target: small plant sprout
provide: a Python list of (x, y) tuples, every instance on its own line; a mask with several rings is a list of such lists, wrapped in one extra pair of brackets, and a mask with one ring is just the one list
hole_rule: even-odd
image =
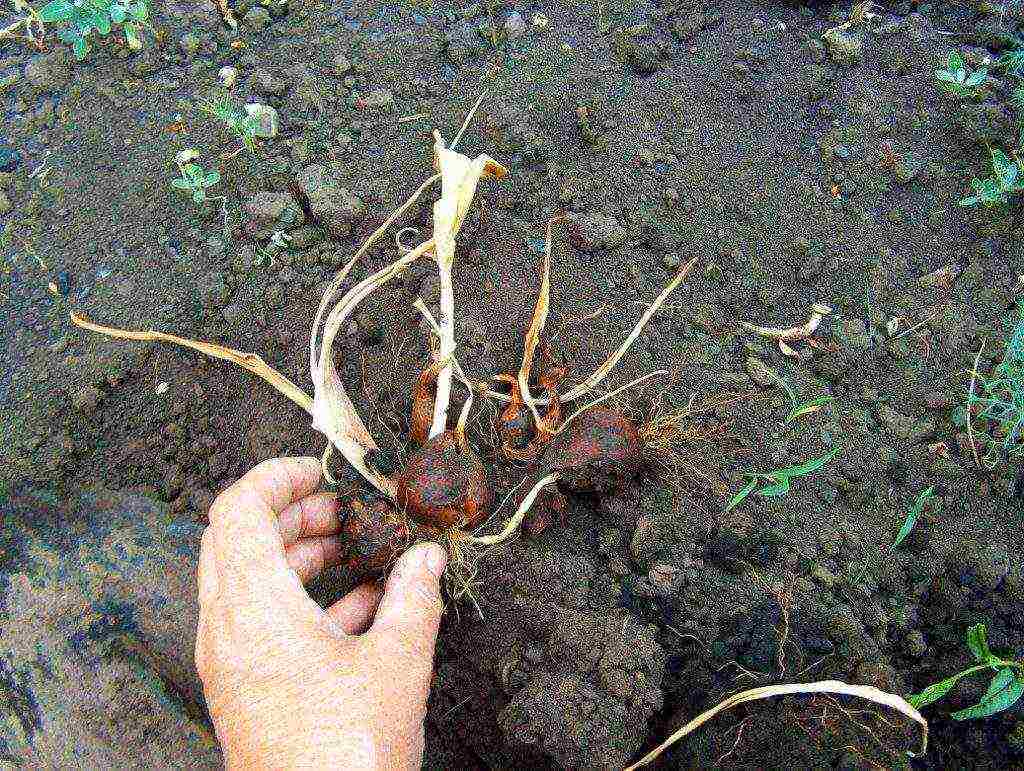
[[(227, 96), (216, 96), (208, 102), (199, 104), (199, 110), (214, 117), (220, 121), (242, 141), (243, 148), (252, 153), (256, 152), (258, 138), (271, 138), (277, 135), (278, 130), (276, 112), (272, 108), (259, 104), (246, 104), (243, 111), (237, 108)], [(241, 151), (241, 147), (234, 155)]]
[(968, 69), (962, 56), (959, 52), (954, 50), (949, 53), (945, 68), (936, 70), (935, 74), (939, 87), (951, 94), (962, 97), (973, 97), (979, 94), (988, 78), (988, 67), (981, 67), (972, 71)]
[(752, 473), (743, 475), (749, 478), (749, 482), (731, 499), (724, 511), (728, 512), (734, 509), (756, 490), (758, 495), (764, 497), (777, 497), (785, 495), (789, 492), (792, 479), (810, 474), (822, 467), (840, 452), (840, 448), (837, 447), (819, 458), (797, 465), (767, 473)]
[(972, 179), (973, 194), (964, 198), (959, 202), (961, 206), (973, 206), (982, 205), (989, 208), (1008, 204), (1011, 196), (1024, 190), (1024, 179), (1022, 179), (1020, 161), (1010, 159), (1002, 150), (995, 149), (991, 151), (991, 163), (993, 174), (985, 179)]
[(934, 487), (930, 486), (919, 494), (911, 508), (893, 543), (892, 548), (896, 549), (906, 538), (910, 534), (929, 501), (934, 500)]
[(835, 397), (829, 396), (820, 396), (803, 402), (799, 402), (795, 391), (781, 375), (774, 370), (770, 369), (771, 374), (784, 390), (790, 401), (791, 409), (784, 421), (787, 425), (801, 417), (818, 411), (824, 406), (833, 402)]
[(220, 182), (220, 173), (215, 170), (207, 171), (197, 162), (199, 155), (194, 149), (189, 148), (178, 152), (175, 159), (181, 177), (171, 180), (171, 185), (177, 189), (190, 193), (195, 204), (201, 204), (207, 201), (223, 201), (223, 196), (212, 197), (207, 194), (207, 190)]
[(994, 673), (988, 688), (977, 704), (950, 714), (954, 720), (966, 720), (986, 717), (1005, 711), (1016, 704), (1024, 693), (1024, 662), (998, 657), (988, 649), (986, 624), (979, 623), (972, 626), (966, 631), (966, 643), (978, 663), (928, 687), (908, 697), (908, 702), (918, 709), (933, 703), (946, 696), (960, 679), (990, 668)]
[(275, 230), (271, 235), (267, 244), (261, 248), (257, 250), (257, 260), (255, 264), (258, 266), (266, 262), (273, 267), (277, 255), (286, 249), (291, 241), (291, 236), (285, 232), (280, 230)]
[(790, 343), (808, 340), (814, 335), (824, 317), (832, 313), (832, 308), (822, 303), (814, 303), (811, 308), (808, 320), (802, 325), (785, 328), (768, 327), (760, 326), (742, 321), (738, 323), (746, 330), (763, 337), (776, 340), (781, 353), (789, 357), (800, 358), (800, 354), (792, 347)]
[(144, 28), (149, 28), (149, 0), (53, 0), (39, 11), (39, 18), (45, 23), (63, 23), (57, 34), (62, 41), (71, 45), (76, 58), (82, 61), (91, 48), (90, 38), (94, 32), (102, 36), (108, 36), (115, 27), (123, 29), (128, 47), (132, 50), (139, 50), (143, 46), (141, 33)]
[[(1003, 358), (988, 377), (978, 371), (981, 350), (975, 359), (966, 408), (960, 411), (959, 422), (966, 424), (978, 463), (992, 469), (1001, 461), (1016, 458), (1024, 454), (1024, 302), (1021, 302), (1016, 328), (1007, 343)], [(977, 446), (980, 442), (980, 453)]]

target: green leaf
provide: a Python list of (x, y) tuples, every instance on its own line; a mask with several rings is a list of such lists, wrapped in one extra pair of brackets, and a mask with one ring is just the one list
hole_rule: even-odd
[(830, 396), (821, 396), (796, 407), (792, 410), (785, 420), (786, 425), (791, 422), (804, 415), (818, 411), (823, 406), (834, 401), (834, 397)]
[(939, 700), (949, 692), (959, 679), (965, 675), (965, 672), (961, 672), (951, 677), (934, 684), (930, 685), (920, 692), (909, 696), (907, 700), (911, 705), (918, 709)]
[(934, 497), (934, 487), (929, 487), (920, 494), (915, 501), (908, 514), (893, 543), (893, 549), (897, 548), (909, 534), (915, 525), (927, 502), (930, 498)]
[(992, 656), (987, 643), (987, 632), (985, 624), (981, 623), (972, 626), (967, 630), (966, 637), (967, 644), (975, 658), (980, 663), (987, 663), (991, 660)]
[(220, 181), (221, 177), (219, 172), (215, 170), (206, 173), (204, 181), (204, 185), (208, 187), (215, 185)]
[(963, 86), (966, 88), (976, 88), (986, 82), (988, 77), (988, 72), (986, 68), (980, 68), (972, 72), (963, 82)]
[(205, 199), (205, 194), (202, 189), (198, 189), (193, 192), (192, 198), (195, 203), (202, 203)]
[(89, 45), (83, 37), (79, 37), (73, 41), (72, 45), (75, 58), (78, 60), (83, 60), (90, 49)]
[(66, 0), (54, 0), (39, 10), (39, 16), (42, 21), (47, 22), (51, 22), (66, 21), (70, 20), (73, 14), (73, 8), (70, 2)]
[(758, 495), (765, 497), (779, 497), (789, 492), (790, 486), (789, 477), (781, 477), (773, 484), (767, 486), (758, 491)]
[(959, 201), (959, 205), (967, 207), (976, 206), (981, 203), (980, 199), (977, 195), (973, 195), (964, 198)]
[(986, 693), (978, 703), (968, 708), (951, 713), (951, 717), (956, 720), (963, 720), (986, 717), (1006, 710), (1016, 704), (1024, 693), (1024, 681), (1017, 678), (1013, 670), (1008, 667), (999, 671), (993, 678)]
[(128, 46), (130, 50), (140, 50), (143, 45), (138, 33), (138, 26), (135, 22), (127, 21), (123, 26)]
[(1010, 159), (1002, 150), (992, 150), (992, 167), (996, 178), (1000, 184), (1004, 189), (1012, 188), (1018, 179), (1019, 173), (1019, 169), (1015, 162)]
[(955, 50), (950, 52), (947, 62), (947, 69), (953, 72), (963, 71), (966, 67), (962, 55), (957, 51)]
[(772, 477), (780, 479), (784, 477), (788, 479), (809, 474), (819, 469), (836, 456), (840, 452), (840, 448), (836, 447), (828, 453), (820, 457), (796, 466), (791, 466), (781, 470), (772, 473)]
[(126, 14), (125, 9), (118, 5), (113, 5), (110, 9), (110, 20), (115, 23), (120, 24), (124, 22), (126, 18)]
[(110, 16), (104, 13), (97, 13), (94, 18), (97, 31), (102, 35), (108, 35), (111, 31), (111, 20)]
[(958, 83), (954, 74), (946, 70), (936, 70), (935, 73), (937, 79), (944, 83), (949, 84)]
[(736, 494), (726, 507), (725, 511), (726, 513), (732, 510), (746, 499), (754, 489), (758, 483), (758, 479), (754, 476), (747, 485)]
[(171, 180), (171, 185), (177, 189), (186, 190), (191, 190), (194, 186), (191, 181), (183, 178), (177, 178)]

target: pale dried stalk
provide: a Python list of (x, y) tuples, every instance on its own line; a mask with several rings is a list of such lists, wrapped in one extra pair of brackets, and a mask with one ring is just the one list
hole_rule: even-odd
[(547, 225), (544, 257), (541, 269), (541, 283), (536, 306), (524, 340), (524, 351), (522, 364), (518, 374), (518, 384), (522, 400), (532, 413), (536, 427), (540, 430), (543, 420), (536, 406), (529, 387), (529, 379), (533, 361), (548, 315), (550, 303), (550, 284), (552, 233), (552, 226), (555, 220), (553, 218)]
[(923, 730), (921, 751), (916, 754), (908, 752), (911, 757), (922, 755), (927, 751), (928, 723), (918, 711), (900, 696), (882, 691), (871, 686), (852, 685), (839, 681), (829, 680), (807, 683), (770, 685), (746, 690), (729, 697), (714, 707), (702, 713), (673, 733), (661, 744), (624, 771), (633, 771), (652, 762), (674, 743), (722, 712), (743, 703), (783, 695), (815, 693), (831, 693), (853, 696), (869, 700), (897, 711), (920, 724)]
[[(422, 298), (418, 298), (413, 304), (413, 307), (420, 312), (436, 336), (440, 337), (440, 326), (436, 320), (430, 312)], [(480, 389), (474, 383), (470, 381), (464, 370), (456, 357), (452, 355), (451, 360), (453, 366), (454, 374), (472, 394), (478, 393)]]
[(114, 338), (141, 341), (153, 341), (170, 343), (197, 351), (211, 357), (229, 361), (261, 378), (280, 393), (312, 415), (313, 409), (313, 399), (300, 389), (288, 378), (265, 363), (258, 355), (237, 350), (210, 343), (179, 337), (175, 335), (154, 330), (142, 331), (125, 330), (98, 324), (75, 312), (70, 312), (71, 322), (84, 329)]
[(521, 503), (518, 508), (500, 532), (489, 536), (471, 536), (465, 539), (469, 543), (481, 546), (491, 546), (501, 543), (515, 535), (540, 492), (547, 487), (555, 483), (562, 477), (557, 473), (551, 473), (537, 482)]
[(824, 317), (832, 312), (831, 307), (821, 303), (816, 303), (812, 306), (809, 320), (802, 325), (786, 328), (763, 327), (740, 321), (740, 325), (745, 329), (761, 336), (781, 341), (798, 341), (806, 339), (814, 334)]
[(617, 364), (673, 290), (678, 287), (687, 276), (696, 262), (698, 258), (694, 256), (667, 285), (639, 320), (630, 334), (618, 349), (588, 378), (571, 390), (559, 398), (562, 403), (576, 399), (594, 389)]
[(555, 436), (561, 434), (571, 422), (590, 409), (622, 392), (642, 383), (658, 375), (668, 374), (668, 370), (657, 370), (633, 380), (626, 384), (609, 392), (581, 407), (571, 414), (554, 433)]
[(311, 360), (312, 377), (315, 388), (313, 415), (313, 427), (326, 435), (352, 466), (377, 489), (392, 498), (396, 495), (396, 484), (365, 464), (365, 454), (377, 447), (351, 402), (338, 375), (333, 356), (333, 344), (341, 328), (361, 301), (372, 292), (405, 270), (410, 264), (433, 248), (433, 239), (429, 239), (381, 270), (365, 279), (347, 292), (337, 303), (324, 322), (319, 354)]
[(429, 436), (433, 438), (446, 430), (453, 368), (452, 359), (455, 347), (454, 330), (454, 291), (452, 283), (452, 271), (455, 255), (455, 240), (474, 197), (479, 180), (485, 176), (503, 177), (508, 171), (488, 156), (479, 154), (475, 160), (447, 148), (439, 132), (434, 130), (435, 164), (441, 176), (442, 192), (440, 199), (434, 203), (433, 213), (434, 227), (434, 253), (437, 264), (440, 290), (439, 309), (439, 343), (438, 358), (447, 362), (438, 373), (432, 422)]

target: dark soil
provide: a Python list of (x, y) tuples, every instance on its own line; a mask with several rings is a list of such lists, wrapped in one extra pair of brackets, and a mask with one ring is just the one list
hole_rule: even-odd
[[(489, 92), (459, 149), (490, 154), (511, 170), (509, 179), (484, 182), (460, 239), (455, 278), (460, 362), (479, 378), (516, 370), (533, 305), (547, 219), (568, 212), (555, 230), (550, 327), (574, 385), (606, 358), (681, 262), (699, 254), (698, 266), (626, 357), (608, 385), (666, 367), (633, 404), (692, 409), (688, 441), (671, 460), (617, 497), (572, 499), (560, 523), (487, 558), (477, 592), (483, 620), (465, 603), (445, 617), (428, 723), (427, 768), (615, 768), (733, 691), (766, 683), (833, 678), (907, 694), (968, 664), (963, 630), (985, 621), (994, 652), (1024, 654), (1021, 468), (1010, 464), (979, 472), (953, 410), (964, 403), (974, 354), (987, 341), (982, 367), (991, 366), (1015, 323), (1024, 264), (1018, 207), (987, 212), (957, 206), (972, 177), (988, 174), (986, 142), (1005, 146), (1017, 135), (1013, 115), (1000, 99), (961, 101), (939, 93), (933, 74), (953, 45), (980, 59), (1024, 31), (1020, 4), (898, 2), (830, 44), (821, 35), (848, 17), (842, 5), (757, 2), (446, 3), (360, 0), (336, 6), (292, 0), (281, 19), (252, 9), (234, 34), (212, 6), (171, 3), (154, 11), (159, 38), (131, 56), (118, 45), (100, 45), (80, 64), (56, 41), (46, 53), (0, 42), (0, 243), (6, 360), (0, 387), (3, 474), (63, 491), (94, 487), (144, 490), (201, 523), (213, 496), (258, 461), (283, 454), (321, 455), (323, 443), (305, 415), (249, 375), (176, 348), (110, 342), (69, 326), (70, 308), (112, 325), (163, 330), (255, 352), (308, 390), (307, 333), (324, 284), (343, 261), (430, 174), (432, 128), (450, 140), (481, 90)], [(666, 754), (666, 768), (899, 768), (916, 741), (911, 729), (865, 704), (790, 698), (747, 705), (709, 722)], [(342, 377), (375, 437), (396, 466), (408, 451), (409, 394), (430, 353), (412, 300), (437, 304), (437, 281), (423, 264), (366, 303), (346, 334)], [(919, 768), (1011, 768), (1024, 763), (1024, 721), (1018, 708), (981, 721), (955, 722), (947, 714), (976, 700), (987, 683), (966, 682), (927, 710), (933, 741)], [(234, 98), (276, 107), (282, 131), (252, 154), (197, 107), (218, 85), (222, 66), (238, 68)], [(821, 456), (838, 445), (839, 457), (777, 498), (754, 497), (724, 513), (746, 472), (766, 472)], [(189, 146), (221, 173), (227, 215), (170, 187), (175, 153)], [(834, 308), (799, 362), (736, 324), (801, 325), (815, 301)], [(481, 408), (469, 434), (503, 498), (524, 472), (496, 459), (495, 409)], [(933, 485), (938, 500), (898, 550), (890, 546), (917, 494)], [(834, 397), (823, 409), (786, 425), (791, 405), (769, 368), (804, 398)], [(387, 238), (356, 270), (355, 281), (393, 257)], [(401, 223), (429, 229), (430, 195)], [(267, 237), (286, 230), (292, 241), (269, 260)], [(325, 599), (347, 582), (341, 574), (317, 588)]]

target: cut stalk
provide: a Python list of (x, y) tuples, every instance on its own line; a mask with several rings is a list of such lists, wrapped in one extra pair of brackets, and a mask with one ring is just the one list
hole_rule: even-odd
[(77, 326), (112, 338), (145, 341), (165, 342), (191, 349), (211, 357), (231, 362), (262, 379), (311, 415), (313, 411), (313, 399), (300, 389), (288, 378), (268, 365), (256, 354), (240, 351), (215, 344), (184, 338), (171, 334), (153, 330), (143, 331), (126, 330), (98, 324), (75, 312), (70, 312), (70, 320)]
[(746, 690), (729, 697), (714, 707), (702, 713), (672, 734), (661, 744), (624, 771), (633, 771), (652, 762), (674, 743), (722, 712), (743, 703), (778, 696), (798, 694), (831, 693), (856, 697), (869, 700), (897, 711), (923, 726), (922, 745), (919, 753), (906, 753), (914, 758), (927, 752), (928, 724), (919, 711), (901, 697), (870, 686), (852, 685), (839, 681), (831, 680), (808, 683), (771, 685)]
[(667, 285), (639, 320), (630, 334), (618, 349), (588, 378), (559, 398), (563, 403), (576, 399), (594, 389), (617, 364), (673, 290), (679, 286), (689, 273), (698, 258), (694, 256)]
[(431, 439), (444, 432), (447, 427), (448, 408), (450, 401), (453, 366), (452, 361), (455, 350), (454, 315), (454, 291), (452, 279), (452, 264), (438, 259), (438, 274), (440, 290), (439, 307), (439, 339), (438, 360), (447, 362), (439, 371), (436, 386), (433, 417), (430, 432)]
[(557, 473), (551, 473), (537, 482), (521, 503), (517, 510), (499, 533), (487, 536), (469, 536), (466, 541), (473, 544), (483, 546), (491, 546), (501, 543), (515, 535), (540, 492), (547, 487), (555, 483), (562, 477)]

